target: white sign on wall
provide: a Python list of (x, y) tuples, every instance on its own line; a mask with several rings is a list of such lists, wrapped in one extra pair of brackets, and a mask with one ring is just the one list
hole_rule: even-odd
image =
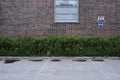
[(54, 4), (55, 2), (54, 9), (54, 18), (55, 22), (78, 22), (78, 0), (55, 0)]

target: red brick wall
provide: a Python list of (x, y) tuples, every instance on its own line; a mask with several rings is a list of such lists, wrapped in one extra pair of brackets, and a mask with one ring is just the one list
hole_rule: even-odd
[[(112, 35), (120, 35), (120, 0), (79, 0), (79, 23), (54, 23), (54, 0), (0, 0), (0, 35), (4, 36), (13, 37), (17, 37), (25, 35), (28, 36), (37, 36), (54, 35), (52, 34), (59, 35), (91, 35), (97, 35), (105, 37)], [(101, 27), (98, 27), (97, 19), (98, 15), (102, 15), (105, 16), (105, 22), (104, 27), (100, 28)]]

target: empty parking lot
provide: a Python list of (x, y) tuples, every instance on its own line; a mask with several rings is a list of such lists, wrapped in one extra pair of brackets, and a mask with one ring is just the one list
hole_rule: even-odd
[(91, 57), (56, 57), (44, 57), (20, 58), (14, 58), (0, 57), (0, 80), (120, 80), (120, 59), (118, 58), (99, 58), (91, 59)]

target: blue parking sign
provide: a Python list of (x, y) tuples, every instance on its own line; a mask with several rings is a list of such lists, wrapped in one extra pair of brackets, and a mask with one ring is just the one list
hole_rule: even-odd
[(105, 22), (100, 21), (99, 23), (98, 21), (98, 26), (101, 27), (103, 27), (104, 23)]

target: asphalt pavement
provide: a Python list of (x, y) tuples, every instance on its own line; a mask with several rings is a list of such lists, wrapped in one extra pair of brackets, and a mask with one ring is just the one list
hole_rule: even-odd
[(102, 57), (98, 57), (94, 59), (91, 57), (0, 57), (0, 80), (120, 80), (120, 58), (118, 57), (106, 57), (108, 58)]

